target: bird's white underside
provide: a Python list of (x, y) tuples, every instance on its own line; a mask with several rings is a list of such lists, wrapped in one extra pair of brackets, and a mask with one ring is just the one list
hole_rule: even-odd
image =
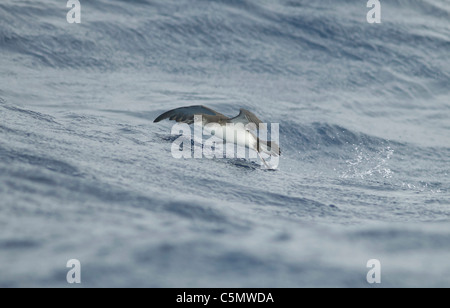
[(250, 131), (242, 124), (236, 123), (238, 124), (230, 123), (226, 125), (221, 125), (217, 123), (209, 123), (204, 126), (204, 131), (221, 139), (222, 139), (228, 143), (232, 143), (252, 149), (256, 151), (257, 149), (257, 139), (255, 135)]

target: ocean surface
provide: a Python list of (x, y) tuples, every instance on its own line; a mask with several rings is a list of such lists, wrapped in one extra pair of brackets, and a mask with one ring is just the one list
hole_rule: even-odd
[[(81, 287), (450, 287), (450, 2), (446, 0), (381, 0), (381, 24), (368, 24), (366, 1), (224, 0), (109, 0), (81, 1), (81, 23), (68, 23), (66, 1), (5, 1), (0, 2), (0, 287), (74, 287), (66, 281), (68, 259), (81, 261)], [(201, 104), (233, 117), (242, 107), (252, 111), (265, 122), (278, 124), (282, 153), (277, 171), (265, 171), (258, 160), (228, 159), (173, 159), (170, 148), (176, 136), (171, 134), (172, 122), (152, 123), (159, 114), (172, 108)], [(369, 259), (379, 259), (381, 266), (381, 284), (368, 284)]]

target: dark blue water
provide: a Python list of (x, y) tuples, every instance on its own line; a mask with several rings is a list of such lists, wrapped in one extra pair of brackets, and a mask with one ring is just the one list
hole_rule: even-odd
[[(67, 260), (79, 259), (82, 269), (82, 287), (308, 287), (313, 286), (368, 287), (366, 261), (377, 258), (381, 264), (382, 286), (450, 287), (450, 5), (447, 0), (405, 1), (381, 1), (381, 24), (368, 24), (366, 1), (183, 1), (81, 1), (81, 24), (68, 24), (66, 1), (4, 1), (0, 5), (0, 287), (66, 287)], [(171, 122), (152, 123), (155, 117), (168, 109), (200, 103), (232, 117), (241, 107), (251, 110), (264, 121), (280, 123), (280, 144), (283, 151), (277, 172), (262, 171), (258, 162), (235, 159), (174, 159), (171, 154)]]

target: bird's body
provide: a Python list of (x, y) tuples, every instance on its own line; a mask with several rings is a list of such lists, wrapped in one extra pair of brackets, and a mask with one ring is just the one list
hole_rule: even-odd
[(165, 119), (173, 120), (189, 124), (201, 122), (205, 131), (217, 137), (222, 139), (226, 142), (231, 142), (248, 148), (256, 151), (264, 163), (268, 168), (267, 164), (260, 154), (262, 152), (279, 157), (281, 153), (279, 146), (274, 142), (261, 140), (252, 132), (258, 130), (260, 126), (264, 127), (264, 123), (251, 112), (241, 108), (239, 115), (235, 117), (228, 117), (209, 108), (201, 105), (194, 106), (182, 107), (170, 110), (157, 117), (153, 122), (158, 122)]
[(204, 126), (204, 130), (208, 133), (222, 139), (226, 142), (230, 142), (245, 147), (255, 150), (257, 145), (258, 141), (257, 137), (250, 131), (246, 129), (244, 125), (229, 123), (223, 125), (216, 123), (211, 122)]

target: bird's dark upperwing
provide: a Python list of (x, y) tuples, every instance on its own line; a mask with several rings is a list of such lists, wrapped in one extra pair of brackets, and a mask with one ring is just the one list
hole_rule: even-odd
[(192, 124), (194, 121), (194, 115), (201, 115), (207, 117), (215, 116), (219, 117), (228, 118), (222, 114), (215, 111), (207, 107), (200, 105), (196, 105), (194, 106), (182, 107), (170, 110), (162, 114), (155, 119), (154, 122), (158, 122), (165, 119), (174, 120), (178, 122), (184, 122), (182, 123)]
[(259, 125), (262, 124), (260, 128), (265, 128), (265, 126), (263, 123), (256, 115), (249, 111), (241, 108), (240, 111), (239, 115), (233, 118), (229, 119), (229, 122), (234, 123), (241, 123), (245, 125), (250, 124), (248, 123), (253, 123), (255, 124), (257, 129), (259, 129)]

